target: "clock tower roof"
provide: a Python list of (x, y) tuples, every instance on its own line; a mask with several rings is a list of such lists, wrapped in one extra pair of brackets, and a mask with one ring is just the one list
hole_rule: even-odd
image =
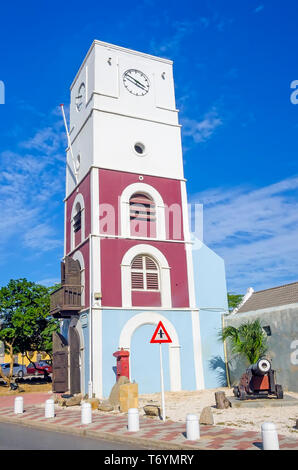
[(71, 85), (70, 90), (75, 83), (89, 56), (96, 45), (103, 47), (121, 52), (126, 53), (153, 60), (170, 65), (172, 65), (173, 61), (169, 59), (163, 58), (134, 50), (109, 43), (97, 40), (94, 40), (87, 53), (74, 79)]

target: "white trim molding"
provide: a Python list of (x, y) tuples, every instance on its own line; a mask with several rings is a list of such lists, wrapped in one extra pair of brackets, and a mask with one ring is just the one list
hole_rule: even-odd
[(99, 172), (98, 168), (91, 167), (90, 176), (90, 189), (91, 211), (91, 233), (94, 234), (99, 235), (100, 231), (99, 227), (100, 227), (99, 223), (100, 213), (99, 209), (100, 205), (99, 196)]
[(131, 284), (131, 263), (136, 256), (141, 254), (151, 256), (157, 263), (159, 268), (160, 276), (161, 308), (171, 308), (172, 304), (171, 299), (171, 291), (170, 268), (164, 255), (154, 246), (146, 244), (138, 244), (129, 249), (124, 256), (121, 263), (121, 277), (122, 299), (122, 308), (128, 308), (132, 307)]
[(101, 266), (101, 249), (100, 238), (92, 236), (90, 238), (90, 244), (92, 255), (92, 259), (90, 262), (90, 286), (92, 307), (101, 307), (101, 299), (95, 299), (95, 293), (101, 293), (101, 271), (99, 267)]
[(246, 293), (237, 307), (235, 307), (231, 313), (231, 315), (233, 315), (237, 313), (238, 311), (252, 295), (254, 293), (254, 289), (251, 287), (249, 287)]
[(129, 203), (131, 196), (135, 193), (142, 193), (147, 195), (151, 197), (155, 203), (156, 213), (156, 237), (154, 237), (162, 240), (166, 240), (165, 210), (165, 206), (162, 198), (158, 191), (152, 186), (145, 183), (133, 183), (125, 188), (122, 193), (120, 197), (120, 223), (121, 231), (120, 235), (124, 237), (130, 237), (131, 234), (130, 229), (130, 208)]
[(81, 301), (82, 305), (85, 306), (85, 265), (84, 258), (82, 254), (78, 249), (73, 255), (72, 258), (74, 260), (79, 261), (80, 266), (81, 280), (81, 285), (83, 286)]
[(82, 243), (85, 239), (85, 205), (83, 195), (80, 193), (78, 193), (75, 198), (72, 206), (71, 217), (71, 225), (70, 230), (71, 228), (71, 251), (75, 249), (75, 235), (73, 227), (74, 223), (74, 218), (76, 214), (76, 206), (79, 202), (81, 209), (81, 241)]
[(176, 330), (172, 323), (165, 317), (155, 312), (143, 312), (132, 317), (124, 326), (120, 334), (119, 341), (119, 347), (130, 351), (132, 337), (135, 331), (140, 327), (147, 324), (156, 325), (161, 321), (162, 321), (173, 342), (169, 344), (169, 361), (170, 383), (170, 391), (181, 391), (181, 377), (180, 354), (180, 347), (178, 335)]

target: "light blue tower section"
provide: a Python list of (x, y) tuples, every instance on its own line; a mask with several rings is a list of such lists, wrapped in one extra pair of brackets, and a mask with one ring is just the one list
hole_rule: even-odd
[[(199, 315), (201, 353), (205, 388), (214, 388), (226, 385), (226, 374), (223, 344), (218, 339), (218, 334), (222, 326), (222, 315), (228, 310), (225, 272), (225, 268), (223, 259), (201, 242), (196, 239), (192, 250), (193, 261), (196, 304), (200, 312), (188, 310), (153, 310), (171, 323), (178, 335), (180, 355), (181, 385), (181, 390), (196, 390), (195, 358), (193, 338), (193, 315)], [(130, 360), (131, 380), (139, 384), (139, 394), (160, 392), (160, 378), (159, 345), (150, 343), (157, 324), (150, 323), (140, 325), (131, 336), (130, 351)], [(97, 365), (102, 368), (103, 390), (103, 396), (107, 398), (116, 380), (116, 359), (112, 354), (119, 349), (119, 341), (121, 333), (129, 320), (143, 311), (135, 309), (102, 309), (102, 343), (96, 346), (102, 350), (102, 364)], [(84, 311), (80, 316), (80, 325), (83, 338), (84, 359), (82, 364), (84, 381), (83, 394), (88, 393), (88, 383), (90, 379), (90, 318), (89, 311)], [(165, 343), (162, 347), (165, 390), (170, 390), (169, 346)], [(63, 320), (61, 332), (67, 340), (70, 320)]]
[(196, 238), (193, 248), (193, 260), (195, 287), (196, 303), (199, 308), (200, 328), (203, 366), (204, 374), (205, 388), (213, 388), (226, 385), (226, 373), (223, 343), (218, 340), (218, 334), (222, 326), (222, 316), (228, 309), (225, 270), (224, 260), (203, 243)]

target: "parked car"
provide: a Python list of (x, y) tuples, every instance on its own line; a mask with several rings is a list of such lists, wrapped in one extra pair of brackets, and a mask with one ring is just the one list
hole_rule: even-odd
[[(43, 375), (46, 373), (45, 372), (49, 374), (52, 373), (52, 366), (46, 361), (45, 360), (41, 360), (41, 361), (34, 363), (30, 363), (27, 367), (27, 374), (30, 375)], [(35, 367), (34, 365), (35, 363)]]
[(43, 363), (44, 364), (52, 367), (52, 360), (50, 359), (46, 359), (48, 360), (40, 360), (39, 363)]
[(52, 373), (52, 361), (50, 360), (42, 360), (38, 362), (38, 368), (40, 368), (47, 371), (49, 374)]
[[(15, 376), (19, 378), (23, 378), (27, 371), (26, 367), (27, 366), (16, 363), (14, 363), (13, 366), (13, 376)], [(2, 363), (1, 365), (2, 371), (5, 376), (8, 376), (10, 372), (10, 363)]]

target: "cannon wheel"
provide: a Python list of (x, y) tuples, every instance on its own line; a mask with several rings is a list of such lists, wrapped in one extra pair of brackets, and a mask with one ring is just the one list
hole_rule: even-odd
[(233, 393), (235, 397), (239, 397), (239, 387), (237, 386), (236, 385), (233, 389)]
[(239, 396), (240, 400), (245, 400), (247, 396), (245, 391), (244, 390), (240, 390), (239, 392)]
[(276, 384), (275, 386), (275, 390), (277, 398), (278, 399), (283, 399), (283, 389), (281, 385)]

